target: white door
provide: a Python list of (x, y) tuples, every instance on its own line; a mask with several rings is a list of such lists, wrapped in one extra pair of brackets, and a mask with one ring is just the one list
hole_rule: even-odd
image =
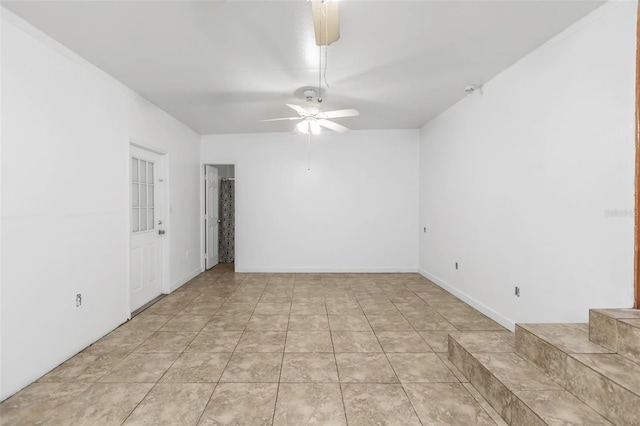
[(162, 239), (165, 232), (162, 225), (163, 212), (160, 186), (162, 181), (161, 155), (136, 147), (131, 146), (131, 218), (130, 289), (131, 297), (130, 310), (134, 311), (162, 293)]
[(205, 227), (206, 231), (205, 242), (205, 250), (206, 256), (205, 261), (207, 270), (218, 264), (219, 258), (219, 237), (218, 206), (219, 194), (218, 169), (210, 165), (205, 165)]

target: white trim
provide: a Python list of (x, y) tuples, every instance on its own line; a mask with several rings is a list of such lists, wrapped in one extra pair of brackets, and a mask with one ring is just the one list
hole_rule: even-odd
[(418, 272), (417, 268), (407, 267), (250, 267), (238, 267), (236, 262), (236, 272), (245, 273), (416, 273)]
[(202, 272), (198, 269), (197, 269), (189, 273), (178, 280), (173, 284), (171, 285), (169, 294), (173, 292), (197, 276)]
[(507, 318), (465, 293), (460, 291), (445, 281), (434, 275), (420, 268), (418, 273), (450, 293), (468, 304), (477, 310), (511, 331), (515, 331), (515, 322)]

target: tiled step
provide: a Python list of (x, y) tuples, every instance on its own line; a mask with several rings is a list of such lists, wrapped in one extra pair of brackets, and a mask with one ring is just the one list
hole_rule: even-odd
[(640, 310), (632, 309), (592, 309), (589, 313), (589, 329), (591, 341), (597, 343), (634, 361), (640, 364)]
[(517, 353), (542, 370), (564, 387), (567, 358), (567, 354), (580, 353), (613, 353), (613, 351), (590, 341), (588, 331), (588, 326), (584, 324), (517, 324), (515, 334), (515, 345)]
[(612, 350), (590, 341), (586, 325), (578, 324), (518, 324), (516, 328), (515, 345), (516, 353), (539, 368), (560, 385), (613, 423), (623, 425), (640, 424), (640, 365), (616, 353)]
[(450, 333), (448, 345), (450, 360), (509, 425), (539, 425), (552, 424), (575, 425), (606, 425), (611, 424), (604, 418), (535, 367), (514, 352), (512, 333), (470, 332), (466, 333)]

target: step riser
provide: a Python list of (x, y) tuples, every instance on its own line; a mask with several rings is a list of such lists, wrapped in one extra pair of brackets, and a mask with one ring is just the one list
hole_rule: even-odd
[(630, 360), (640, 364), (640, 310), (628, 309), (605, 309), (603, 310), (590, 310), (589, 315), (589, 337), (592, 342), (596, 343), (616, 352)]
[(545, 422), (538, 416), (525, 404), (520, 400), (514, 397), (511, 412), (511, 424), (515, 426), (517, 425), (538, 426), (547, 426), (547, 423)]
[(589, 313), (589, 337), (591, 341), (616, 352), (617, 349), (617, 337), (618, 333), (617, 328), (617, 320), (613, 318), (592, 310)]
[(640, 397), (623, 388), (569, 355), (567, 359), (566, 382), (566, 389), (616, 425), (635, 425), (640, 424)]
[(517, 325), (516, 324), (515, 345), (515, 349), (517, 354), (542, 370), (550, 377), (563, 386), (565, 385), (565, 376), (567, 359), (567, 355), (562, 351)]
[(463, 374), (478, 391), (508, 424), (512, 424), (511, 419), (512, 399), (513, 395), (511, 391), (495, 378), (492, 373), (488, 370), (449, 335), (449, 359)]
[(640, 363), (640, 328), (634, 326), (624, 321), (618, 321), (617, 328), (618, 335), (617, 340), (617, 351), (618, 353), (635, 362)]
[[(516, 353), (542, 370), (564, 388), (613, 423), (623, 425), (640, 424), (640, 397), (634, 394), (586, 365), (582, 362), (525, 329), (517, 325), (516, 329), (515, 344)], [(618, 345), (621, 340), (618, 336)]]

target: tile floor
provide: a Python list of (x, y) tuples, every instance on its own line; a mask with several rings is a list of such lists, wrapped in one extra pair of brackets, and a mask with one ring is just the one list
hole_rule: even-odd
[(458, 331), (505, 331), (502, 327), (417, 274), (237, 274), (222, 266), (204, 273), (138, 315), (0, 405), (0, 425), (45, 424), (72, 425), (272, 425), (485, 425), (504, 424), (498, 415), (447, 359), (447, 334)]

